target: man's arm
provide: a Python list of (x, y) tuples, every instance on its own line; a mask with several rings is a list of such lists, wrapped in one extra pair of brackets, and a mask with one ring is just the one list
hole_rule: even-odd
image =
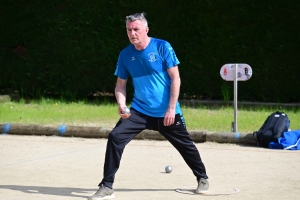
[(175, 115), (176, 104), (178, 100), (180, 89), (181, 80), (180, 78), (179, 71), (177, 66), (171, 67), (173, 68), (168, 69), (168, 73), (172, 81), (171, 80), (170, 96), (169, 105), (164, 117), (164, 125), (167, 126), (168, 126), (174, 123)]
[(115, 90), (115, 94), (118, 105), (119, 106), (118, 111), (119, 115), (123, 118), (127, 118), (131, 115), (129, 114), (122, 114), (123, 111), (124, 113), (124, 107), (126, 107), (126, 90), (127, 80), (121, 79), (122, 78), (117, 78), (117, 80)]

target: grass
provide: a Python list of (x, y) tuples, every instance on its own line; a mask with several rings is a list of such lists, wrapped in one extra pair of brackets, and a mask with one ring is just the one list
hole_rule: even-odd
[[(31, 102), (27, 105), (23, 99), (19, 103), (13, 102), (0, 103), (0, 124), (4, 124), (8, 123), (15, 124), (26, 124), (49, 125), (62, 125), (85, 126), (95, 126), (113, 128), (119, 118), (116, 104), (105, 103), (96, 105), (83, 102), (74, 102), (68, 103), (54, 100), (42, 99), (43, 100)], [(231, 132), (231, 124), (234, 120), (234, 112), (232, 107), (222, 107), (213, 109), (204, 107), (194, 108), (182, 106), (185, 120), (188, 130), (200, 130), (222, 132)], [(250, 108), (245, 109), (241, 108), (238, 112), (238, 132), (247, 133), (251, 133), (257, 130), (261, 127), (265, 120), (272, 112), (277, 111), (270, 108)], [(291, 130), (300, 129), (300, 118), (298, 109), (292, 109), (285, 111), (291, 121)]]
[[(199, 130), (203, 130), (221, 132), (230, 132), (232, 129), (231, 124), (234, 120), (234, 112), (233, 108), (229, 107), (222, 107), (218, 109), (197, 108), (199, 109), (187, 108), (182, 108), (185, 116), (186, 122), (188, 129)], [(237, 118), (238, 132), (251, 133), (258, 130), (262, 125), (268, 116), (273, 112), (278, 110), (266, 109), (257, 109), (253, 110), (245, 109), (238, 110)], [(300, 119), (299, 112), (291, 110), (286, 112), (291, 121), (291, 129), (296, 129), (300, 128)]]
[(116, 105), (109, 104), (101, 105), (95, 105), (87, 104), (83, 102), (75, 102), (67, 103), (59, 101), (49, 100), (43, 100), (41, 101), (31, 102), (30, 105), (22, 102), (18, 103), (10, 102), (4, 103), (0, 103), (0, 123), (7, 123), (28, 124), (51, 125), (61, 125), (88, 126), (98, 126), (111, 127), (117, 122), (118, 118), (117, 114)]

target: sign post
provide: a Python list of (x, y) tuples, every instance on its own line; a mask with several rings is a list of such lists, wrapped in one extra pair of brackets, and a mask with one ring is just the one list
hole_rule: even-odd
[(238, 97), (237, 99), (238, 87), (238, 81), (246, 81), (250, 79), (252, 75), (252, 68), (247, 64), (226, 64), (224, 65), (223, 65), (220, 71), (220, 74), (222, 78), (226, 81), (234, 81), (234, 121), (232, 127), (232, 131), (237, 133), (238, 131), (237, 109), (237, 105)]

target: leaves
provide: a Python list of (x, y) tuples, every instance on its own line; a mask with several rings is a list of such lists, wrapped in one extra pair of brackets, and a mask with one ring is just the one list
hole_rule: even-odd
[[(80, 97), (95, 91), (104, 91), (113, 92), (115, 83), (114, 71), (119, 52), (129, 44), (125, 29), (125, 16), (138, 12), (146, 11), (150, 29), (149, 36), (168, 40), (173, 47), (181, 63), (180, 68), (182, 84), (180, 93), (199, 98), (218, 99), (223, 99), (222, 88), (223, 81), (219, 74), (220, 67), (227, 63), (247, 63), (253, 68), (253, 77), (245, 83), (239, 83), (239, 100), (297, 102), (300, 98), (299, 88), (300, 84), (297, 77), (299, 73), (298, 51), (300, 42), (298, 37), (299, 27), (298, 3), (294, 2), (273, 1), (265, 3), (252, 0), (245, 2), (234, 0), (200, 1), (168, 0), (158, 3), (153, 0), (137, 2), (120, 0), (116, 1), (81, 0), (76, 1), (64, 0), (39, 1), (29, 0), (17, 0), (4, 2), (0, 9), (0, 28), (1, 32), (0, 43), (0, 93), (4, 93), (8, 87), (20, 91), (22, 87), (25, 95), (34, 93), (43, 95), (43, 91), (66, 94)], [(127, 91), (132, 92), (131, 88)]]

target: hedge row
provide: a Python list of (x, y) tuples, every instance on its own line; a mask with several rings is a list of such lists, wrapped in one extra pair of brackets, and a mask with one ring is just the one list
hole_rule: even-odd
[[(171, 0), (158, 1), (150, 0), (146, 1), (118, 0), (114, 1), (98, 0), (45, 0), (41, 1), (31, 0), (7, 0), (0, 6), (0, 29), (1, 33), (0, 42), (0, 84), (1, 94), (17, 91), (23, 96), (33, 98), (47, 95), (52, 96), (62, 96), (70, 98), (80, 98), (98, 92), (104, 92), (113, 93), (116, 78), (113, 75), (117, 58), (120, 51), (129, 44), (126, 34), (124, 20), (127, 15), (143, 11), (147, 13), (150, 30), (150, 36), (168, 40), (172, 45), (181, 63), (179, 67), (182, 81), (180, 98), (223, 99), (226, 92), (233, 93), (233, 82), (225, 82), (220, 76), (220, 68), (227, 63), (247, 63), (253, 68), (253, 75), (250, 80), (238, 83), (238, 90), (239, 100), (252, 101), (287, 102), (298, 102), (300, 98), (300, 82), (297, 76), (300, 72), (300, 68), (298, 60), (299, 40), (299, 4), (295, 1), (282, 1), (278, 0), (266, 1), (248, 0), (244, 1), (232, 0), (197, 1)], [(132, 87), (128, 91), (132, 96)]]

